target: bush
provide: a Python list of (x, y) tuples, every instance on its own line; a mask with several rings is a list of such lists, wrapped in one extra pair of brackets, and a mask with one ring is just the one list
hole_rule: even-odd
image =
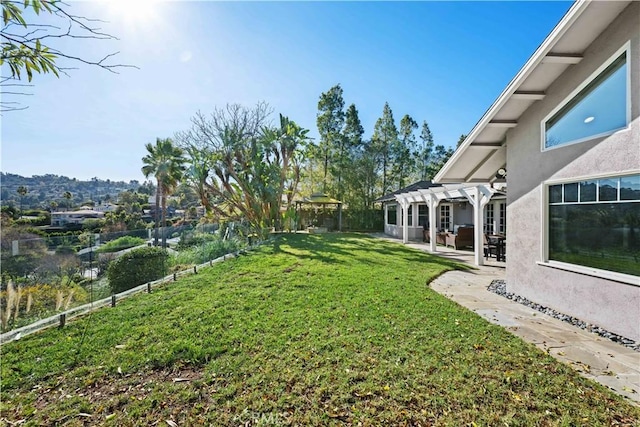
[(211, 241), (207, 241), (198, 246), (194, 246), (179, 252), (174, 256), (171, 257), (171, 261), (172, 265), (177, 265), (182, 264), (187, 265), (200, 264), (219, 257), (236, 251), (242, 248), (243, 244), (239, 240), (235, 239), (223, 240), (218, 239)]
[(96, 251), (99, 253), (106, 253), (115, 252), (144, 244), (146, 240), (139, 237), (131, 236), (123, 236), (111, 241), (110, 241), (102, 246)]
[(167, 261), (168, 255), (165, 249), (154, 247), (146, 247), (133, 250), (123, 255), (111, 263), (107, 270), (107, 276), (112, 293), (118, 293), (161, 278), (165, 276), (167, 271)]
[(208, 242), (220, 240), (219, 236), (215, 234), (208, 233), (194, 232), (186, 232), (181, 235), (180, 241), (177, 246), (178, 250), (184, 249), (196, 246), (200, 246)]

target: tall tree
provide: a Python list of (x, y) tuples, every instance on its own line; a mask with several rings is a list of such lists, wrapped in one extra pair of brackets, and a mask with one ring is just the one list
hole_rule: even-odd
[[(344, 125), (344, 119), (345, 115), (344, 110), (343, 90), (339, 84), (329, 89), (329, 91), (321, 94), (318, 104), (317, 125), (320, 136), (320, 140), (317, 150), (317, 156), (321, 163), (323, 181), (322, 186), (322, 191), (326, 193), (328, 189), (328, 174), (331, 168), (333, 155), (337, 152), (339, 157), (344, 151), (344, 139), (341, 132)], [(337, 175), (336, 179), (340, 182), (342, 178), (342, 167), (335, 167), (333, 168)]]
[[(173, 141), (168, 138), (165, 139), (157, 138), (155, 145), (148, 143), (145, 146), (147, 153), (142, 159), (144, 165), (141, 170), (146, 178), (152, 175), (156, 178), (157, 184), (155, 212), (155, 226), (154, 243), (157, 247), (160, 222), (158, 219), (158, 208), (161, 204), (161, 222), (163, 227), (166, 226), (166, 201), (167, 195), (171, 193), (182, 177), (184, 170), (184, 164), (185, 160), (182, 149), (174, 145)], [(166, 233), (162, 232), (162, 246), (166, 248)]]
[(392, 162), (392, 147), (397, 143), (398, 137), (398, 131), (395, 124), (392, 111), (388, 103), (385, 103), (382, 115), (376, 122), (374, 127), (374, 131), (372, 139), (372, 147), (378, 156), (381, 169), (381, 174), (382, 184), (381, 193), (384, 194), (388, 193), (390, 189), (390, 174)]
[(356, 165), (364, 145), (363, 137), (364, 133), (364, 129), (359, 118), (359, 114), (356, 105), (352, 104), (346, 109), (345, 120), (345, 125), (343, 131), (343, 136), (345, 143), (346, 151), (344, 155), (340, 157), (341, 169), (343, 172), (344, 184), (339, 187), (338, 198), (341, 200), (349, 200), (349, 205), (353, 207), (362, 205), (363, 200), (356, 200), (361, 194), (357, 190), (360, 183), (358, 177)]
[(397, 180), (397, 188), (402, 188), (406, 186), (407, 179), (412, 176), (415, 168), (414, 154), (416, 150), (416, 142), (414, 130), (418, 128), (418, 124), (412, 117), (407, 114), (400, 120), (400, 136), (393, 148), (393, 156), (394, 162), (392, 172), (393, 177)]
[(463, 134), (461, 134), (457, 142), (456, 147), (456, 148), (460, 146), (464, 141), (466, 139), (467, 135)]
[(63, 198), (65, 199), (65, 203), (67, 210), (70, 209), (71, 205), (71, 203), (72, 195), (70, 191), (65, 191), (63, 194)]
[(433, 174), (433, 177), (444, 165), (453, 154), (455, 149), (451, 148), (447, 148), (443, 145), (436, 145), (433, 154), (429, 167)]
[(430, 169), (430, 166), (433, 154), (434, 144), (434, 139), (427, 122), (423, 121), (420, 137), (422, 144), (417, 154), (416, 159), (420, 168), (420, 180), (428, 180), (434, 177), (435, 172)]
[(27, 187), (22, 185), (17, 188), (17, 193), (19, 194), (20, 198), (20, 213), (22, 216), (23, 208), (23, 201), (24, 197), (28, 192), (29, 191)]

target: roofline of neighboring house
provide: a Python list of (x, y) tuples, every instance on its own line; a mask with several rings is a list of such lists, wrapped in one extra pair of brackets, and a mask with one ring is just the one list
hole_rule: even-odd
[[(542, 62), (564, 35), (575, 23), (592, 2), (591, 0), (578, 0), (571, 7), (512, 80), (510, 82), (500, 95), (484, 114), (452, 156), (438, 172), (433, 179), (434, 182), (438, 183), (445, 179), (452, 180), (447, 175), (451, 170), (456, 162), (460, 161), (466, 151), (486, 127), (493, 118), (505, 105), (509, 101), (520, 86), (534, 71)], [(618, 3), (630, 3), (630, 0)]]

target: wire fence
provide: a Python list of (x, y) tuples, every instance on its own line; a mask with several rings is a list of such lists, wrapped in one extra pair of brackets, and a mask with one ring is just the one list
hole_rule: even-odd
[(241, 223), (226, 223), (191, 226), (166, 227), (159, 230), (147, 229), (105, 233), (88, 233), (41, 236), (21, 231), (3, 234), (1, 245), (0, 322), (1, 342), (62, 322), (67, 318), (85, 313), (91, 309), (112, 304), (113, 296), (117, 299), (175, 278), (242, 250), (252, 243)]

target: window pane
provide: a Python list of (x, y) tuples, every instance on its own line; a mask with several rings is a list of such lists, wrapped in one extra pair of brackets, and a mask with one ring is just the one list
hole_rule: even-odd
[(608, 203), (579, 204), (569, 205), (553, 205), (549, 207), (549, 259), (606, 270), (640, 276), (640, 263), (637, 258), (640, 250), (640, 202), (632, 202), (620, 203)]
[(580, 202), (592, 202), (596, 201), (596, 195), (597, 181), (584, 181), (580, 183)]
[(388, 208), (388, 222), (386, 222), (390, 225), (396, 225), (397, 223), (397, 205), (389, 205)]
[(599, 182), (599, 201), (614, 201), (618, 200), (617, 195), (618, 179), (600, 179)]
[(545, 148), (556, 146), (623, 128), (627, 125), (627, 69), (625, 52), (550, 119), (545, 124), (546, 132)]
[(553, 186), (549, 186), (549, 203), (562, 203), (562, 185), (551, 185)]
[(425, 229), (428, 225), (428, 209), (427, 205), (418, 205), (418, 226), (425, 227)]
[(570, 202), (577, 202), (578, 200), (578, 183), (573, 183), (569, 184), (564, 184), (564, 201), (565, 203)]
[(635, 175), (633, 176), (621, 177), (620, 190), (620, 200), (640, 200), (640, 175)]

